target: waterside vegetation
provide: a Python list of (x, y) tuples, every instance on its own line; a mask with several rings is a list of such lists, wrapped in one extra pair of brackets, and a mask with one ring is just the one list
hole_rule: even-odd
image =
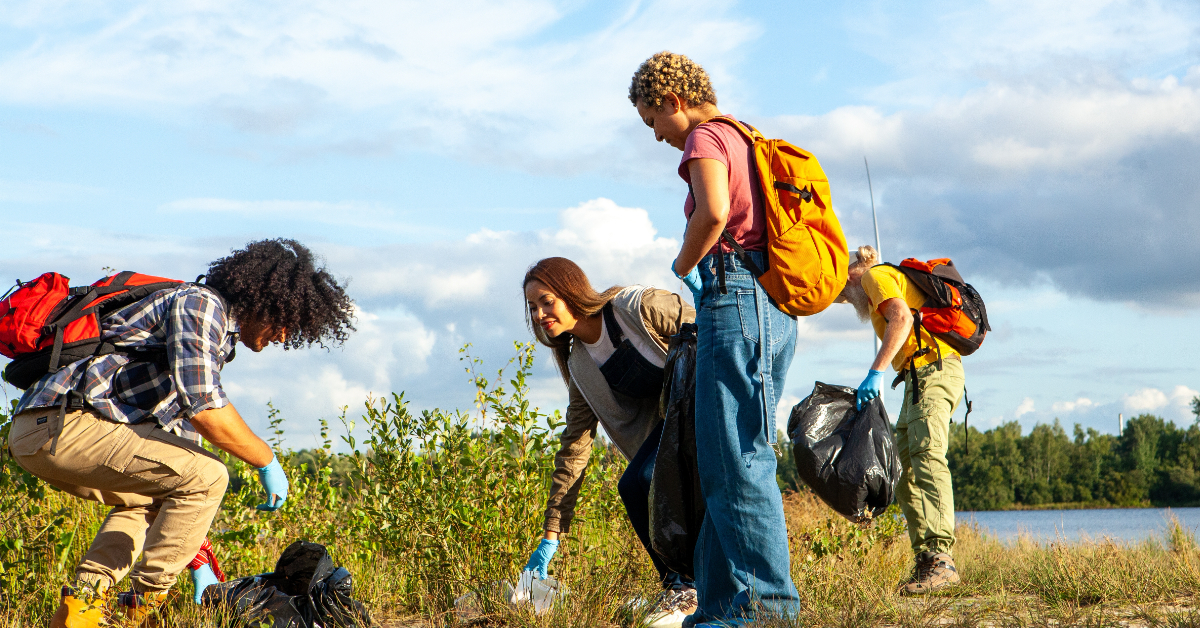
[[(382, 626), (633, 626), (645, 608), (635, 601), (654, 598), (657, 586), (652, 568), (625, 518), (615, 487), (625, 461), (600, 446), (589, 464), (575, 524), (551, 567), (569, 591), (546, 616), (508, 607), (491, 593), (490, 582), (515, 579), (537, 537), (561, 419), (557, 414), (545, 415), (529, 404), (527, 380), (533, 363), (533, 346), (518, 345), (516, 358), (496, 374), (464, 352), (464, 363), (478, 393), (469, 411), (409, 411), (402, 394), (368, 401), (357, 418), (343, 412), (346, 437), (337, 454), (329, 425), (322, 423), (321, 447), (280, 455), (293, 485), (287, 506), (275, 514), (255, 511), (262, 494), (252, 468), (228, 459), (233, 482), (211, 534), (226, 572), (235, 577), (270, 571), (282, 548), (298, 538), (323, 543), (355, 576), (355, 597), (365, 602)], [(785, 495), (794, 576), (806, 610), (796, 621), (762, 622), (766, 625), (843, 626), (1111, 625), (1120, 622), (1149, 626), (1200, 624), (1200, 551), (1191, 533), (1176, 523), (1163, 538), (1130, 545), (1105, 541), (1042, 545), (1025, 540), (1006, 546), (970, 527), (959, 526), (956, 553), (964, 584), (948, 595), (915, 600), (898, 597), (895, 586), (908, 573), (910, 554), (902, 520), (894, 509), (867, 528), (852, 526), (801, 489)], [(58, 593), (104, 517), (106, 508), (51, 490), (5, 458), (0, 477), (0, 627), (44, 626), (57, 603)], [(191, 586), (185, 575), (177, 587), (164, 626), (225, 626), (229, 619), (191, 604)], [(970, 464), (981, 464), (1022, 444), (1001, 430), (972, 436)], [(481, 614), (465, 617), (454, 612), (455, 598), (478, 591)], [(286, 451), (281, 414), (270, 410), (276, 449)], [(1139, 418), (1129, 426), (1159, 424)]]

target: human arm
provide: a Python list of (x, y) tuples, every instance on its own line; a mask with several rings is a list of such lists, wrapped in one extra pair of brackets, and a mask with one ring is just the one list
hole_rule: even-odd
[(886, 328), (881, 342), (881, 346), (871, 366), (871, 370), (884, 371), (894, 358), (904, 344), (912, 330), (913, 318), (907, 303), (902, 298), (891, 298), (882, 302), (877, 309), (887, 322)]
[(205, 410), (192, 417), (191, 424), (208, 442), (256, 468), (267, 467), (275, 456), (269, 445), (250, 429), (232, 404), (228, 404), (221, 407)]
[(571, 381), (568, 385), (569, 403), (566, 414), (566, 425), (560, 437), (561, 446), (555, 457), (555, 469), (551, 478), (551, 486), (545, 513), (543, 538), (555, 540), (562, 533), (568, 532), (574, 515), (575, 508), (596, 434), (598, 419), (575, 384)]
[(687, 275), (718, 241), (728, 219), (730, 206), (727, 165), (716, 159), (706, 158), (696, 158), (687, 162), (695, 206), (694, 212), (689, 219), (682, 246), (673, 267), (677, 275)]
[(281, 507), (287, 498), (289, 484), (286, 475), (270, 447), (250, 430), (231, 403), (221, 407), (203, 411), (193, 417), (191, 421), (193, 428), (212, 444), (256, 468), (261, 482), (268, 495), (267, 502), (258, 506), (258, 510), (273, 511)]

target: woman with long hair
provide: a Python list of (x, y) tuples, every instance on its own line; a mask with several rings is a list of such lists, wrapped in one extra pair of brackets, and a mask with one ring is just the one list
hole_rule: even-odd
[(696, 312), (673, 292), (636, 285), (597, 292), (578, 265), (560, 256), (537, 261), (526, 273), (523, 284), (530, 327), (540, 343), (553, 349), (555, 361), (569, 391), (569, 403), (545, 515), (543, 539), (525, 567), (545, 578), (549, 562), (557, 549), (559, 536), (568, 532), (598, 425), (602, 425), (611, 442), (630, 461), (617, 486), (635, 532), (647, 550), (665, 589), (646, 623), (655, 627), (678, 626), (697, 606), (693, 581), (667, 569), (651, 547), (649, 529), (649, 490), (662, 429), (662, 418), (659, 406), (668, 341), (684, 323), (693, 322)]
[(662, 51), (643, 63), (633, 76), (628, 96), (642, 121), (653, 130), (656, 139), (684, 152), (677, 173), (690, 187), (683, 206), (687, 222), (683, 244), (671, 268), (690, 288), (698, 305), (695, 415), (698, 468), (706, 510), (694, 558), (699, 608), (684, 625), (740, 625), (754, 620), (760, 612), (791, 618), (799, 609), (799, 596), (791, 577), (787, 533), (780, 491), (775, 478), (775, 411), (796, 346), (797, 320), (779, 310), (756, 279), (750, 268), (721, 238), (736, 240), (756, 267), (766, 269), (766, 215), (761, 186), (755, 171), (753, 148), (734, 126), (736, 120), (720, 112), (709, 75), (686, 56)]

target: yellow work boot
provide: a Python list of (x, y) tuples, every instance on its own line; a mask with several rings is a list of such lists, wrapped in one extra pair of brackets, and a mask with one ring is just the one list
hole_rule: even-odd
[(89, 586), (82, 585), (77, 587), (64, 586), (59, 607), (51, 620), (50, 628), (95, 628), (109, 625), (106, 618), (104, 592), (98, 593)]
[(121, 592), (117, 596), (117, 607), (123, 611), (124, 618), (120, 625), (124, 628), (156, 628), (167, 624), (160, 619), (168, 599), (169, 591), (149, 592), (131, 592)]

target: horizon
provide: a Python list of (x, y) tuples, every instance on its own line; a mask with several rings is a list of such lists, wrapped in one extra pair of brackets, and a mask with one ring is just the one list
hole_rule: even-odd
[[(1115, 433), (1119, 415), (1154, 414), (1186, 427), (1199, 386), (1200, 176), (1200, 6), (1185, 1), (1040, 3), (1029, 1), (801, 6), (786, 3), (509, 1), (465, 3), (450, 10), (414, 2), (165, 5), (137, 1), (72, 7), (42, 0), (13, 3), (0, 19), (0, 203), (7, 245), (0, 254), (0, 282), (54, 270), (89, 284), (111, 267), (190, 280), (227, 252), (264, 237), (294, 237), (322, 256), (359, 304), (358, 330), (341, 350), (244, 352), (224, 369), (224, 389), (254, 430), (265, 430), (268, 399), (286, 416), (290, 447), (315, 444), (317, 419), (359, 409), (367, 395), (404, 391), (413, 408), (470, 408), (473, 393), (458, 352), (468, 342), (491, 373), (513, 356), (512, 341), (530, 342), (519, 284), (525, 268), (543, 256), (562, 255), (578, 261), (597, 286), (643, 284), (681, 291), (667, 268), (681, 242), (685, 185), (676, 174), (680, 153), (654, 140), (627, 99), (629, 77), (642, 61), (661, 49), (687, 54), (711, 73), (722, 110), (815, 153), (830, 177), (835, 208), (851, 247), (875, 242), (864, 157), (869, 160), (885, 261), (950, 257), (985, 299), (994, 329), (978, 353), (964, 359), (974, 427), (1063, 423)], [(800, 321), (797, 351), (779, 407), (780, 423), (816, 381), (857, 386), (873, 355), (870, 329), (838, 305)], [(547, 351), (539, 351), (530, 396), (545, 411), (565, 408), (567, 393)], [(888, 411), (898, 415), (901, 390), (885, 390)]]

